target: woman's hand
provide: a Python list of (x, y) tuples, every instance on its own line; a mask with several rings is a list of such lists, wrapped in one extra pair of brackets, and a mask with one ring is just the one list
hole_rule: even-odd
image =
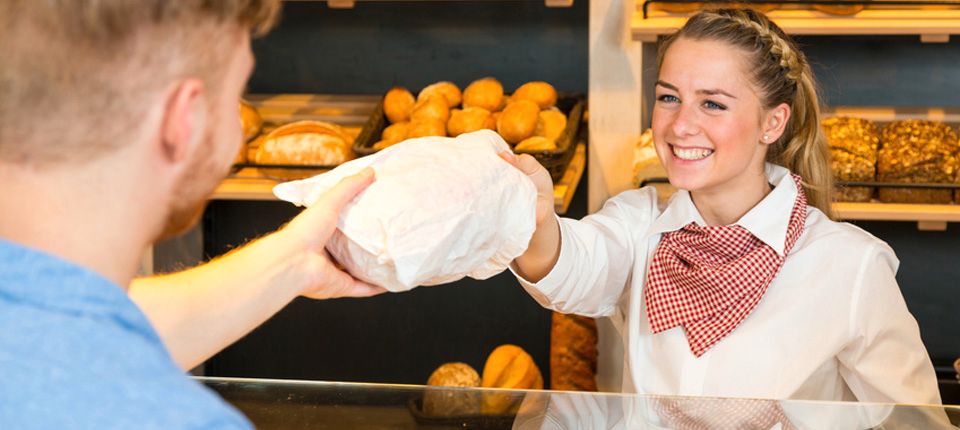
[(531, 282), (537, 282), (549, 273), (556, 263), (559, 256), (560, 244), (560, 229), (554, 210), (553, 182), (548, 171), (530, 155), (524, 154), (517, 156), (505, 150), (498, 155), (517, 168), (533, 181), (537, 190), (536, 217), (536, 229), (526, 252), (514, 260), (517, 273), (525, 279)]
[(503, 151), (498, 154), (500, 157), (514, 166), (529, 177), (535, 185), (537, 190), (536, 219), (536, 224), (539, 228), (545, 220), (553, 215), (554, 211), (554, 187), (550, 173), (533, 157), (527, 154), (521, 154), (518, 156), (508, 151)]

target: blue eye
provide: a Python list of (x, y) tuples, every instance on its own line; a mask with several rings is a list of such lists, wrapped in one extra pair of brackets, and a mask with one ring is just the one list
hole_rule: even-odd
[(728, 108), (727, 107), (718, 103), (711, 101), (707, 100), (709, 101), (704, 102), (704, 106), (708, 109), (713, 110), (725, 110)]
[(674, 103), (679, 102), (679, 100), (676, 96), (670, 95), (666, 94), (668, 95), (662, 95), (657, 98), (658, 101), (663, 102), (670, 103)]

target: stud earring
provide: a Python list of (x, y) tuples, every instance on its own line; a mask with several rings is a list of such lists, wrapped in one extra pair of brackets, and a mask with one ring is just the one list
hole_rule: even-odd
[(766, 134), (764, 134), (762, 138), (763, 142), (767, 142), (769, 140), (769, 136)]

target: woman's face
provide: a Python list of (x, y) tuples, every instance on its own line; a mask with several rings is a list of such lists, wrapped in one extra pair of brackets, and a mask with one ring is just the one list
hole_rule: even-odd
[[(662, 63), (656, 89), (656, 99), (652, 116), (652, 128), (657, 153), (668, 174), (670, 183), (676, 187), (694, 192), (735, 192), (753, 181), (764, 180), (763, 169), (767, 145), (761, 141), (764, 133), (762, 125), (766, 122), (761, 102), (752, 85), (745, 55), (739, 49), (722, 42), (678, 38), (668, 49)], [(778, 135), (768, 135), (768, 142), (775, 141)]]

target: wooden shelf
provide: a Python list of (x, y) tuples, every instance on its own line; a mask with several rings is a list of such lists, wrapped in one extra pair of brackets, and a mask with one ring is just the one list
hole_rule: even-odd
[(900, 221), (917, 222), (919, 230), (930, 231), (944, 231), (948, 222), (960, 222), (960, 205), (907, 204), (873, 203), (853, 203), (839, 202), (834, 204), (834, 209), (838, 217), (843, 220), (890, 221)]
[[(873, 9), (869, 8), (851, 16), (835, 16), (809, 9), (782, 9), (772, 11), (767, 15), (789, 34), (802, 35), (914, 35), (921, 36), (921, 41), (934, 42), (948, 42), (950, 36), (960, 34), (960, 9)], [(682, 27), (688, 18), (687, 14), (677, 14), (656, 10), (654, 4), (649, 8), (648, 17), (644, 19), (641, 8), (642, 3), (638, 1), (638, 7), (631, 20), (631, 33), (634, 41), (655, 42), (658, 36), (669, 34)]]
[[(272, 201), (278, 200), (271, 191), (280, 181), (259, 176), (255, 168), (246, 168), (224, 180), (218, 187), (211, 198), (213, 200), (239, 200)], [(581, 143), (576, 146), (574, 155), (563, 177), (554, 187), (555, 209), (561, 215), (567, 211), (585, 169), (586, 163), (586, 145)], [(323, 172), (318, 170), (318, 174)]]
[[(371, 2), (378, 1), (380, 2), (395, 1), (397, 0), (283, 0), (287, 2), (327, 2), (330, 9), (351, 9), (355, 7), (357, 2)], [(572, 7), (574, 0), (543, 0), (546, 7), (557, 8), (565, 8)], [(436, 0), (405, 0), (408, 1), (438, 1)], [(452, 0), (444, 0), (448, 2)], [(527, 0), (519, 0), (523, 2)]]

